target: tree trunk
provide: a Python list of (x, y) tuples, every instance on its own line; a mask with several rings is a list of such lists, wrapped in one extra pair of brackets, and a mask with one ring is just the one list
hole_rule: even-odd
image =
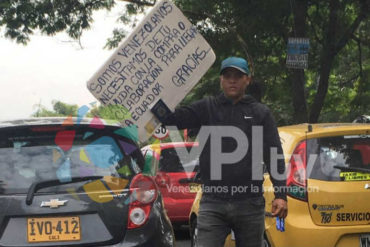
[(308, 121), (308, 116), (304, 86), (305, 82), (304, 75), (304, 71), (302, 70), (298, 70), (296, 69), (291, 76), (292, 88), (293, 106), (294, 110), (293, 121), (296, 123), (303, 123)]
[[(292, 92), (293, 107), (294, 109), (293, 118), (295, 123), (302, 123), (307, 122), (308, 118), (307, 106), (306, 102), (305, 89), (305, 78), (303, 69), (294, 69), (290, 77)], [(294, 10), (294, 37), (306, 37), (306, 21), (308, 2), (307, 0), (295, 1)]]
[(320, 78), (317, 93), (314, 99), (311, 109), (309, 119), (309, 123), (317, 123), (320, 115), (320, 113), (323, 107), (329, 84), (329, 78), (332, 65), (335, 57), (339, 52), (348, 42), (351, 38), (361, 22), (364, 19), (369, 15), (369, 0), (360, 0), (361, 10), (357, 17), (346, 31), (342, 37), (336, 42), (336, 32), (338, 16), (339, 0), (330, 0), (330, 13), (326, 41), (322, 51), (320, 73)]
[(318, 122), (318, 119), (320, 115), (328, 89), (330, 71), (335, 54), (335, 48), (336, 44), (335, 42), (336, 32), (337, 16), (338, 4), (338, 0), (330, 0), (330, 10), (329, 21), (326, 40), (321, 56), (320, 77), (318, 84), (317, 92), (314, 99), (311, 109), (309, 120), (310, 123), (314, 123)]
[(324, 52), (327, 53), (325, 56), (325, 59), (322, 59), (320, 73), (320, 77), (316, 95), (315, 96), (311, 109), (309, 120), (310, 123), (317, 123), (320, 115), (328, 89), (329, 81), (329, 77), (332, 65), (333, 59), (334, 58), (329, 56), (331, 55), (328, 55), (329, 52)]

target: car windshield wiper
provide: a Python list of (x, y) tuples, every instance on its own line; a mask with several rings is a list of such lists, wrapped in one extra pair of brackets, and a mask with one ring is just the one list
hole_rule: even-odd
[(71, 181), (63, 182), (58, 179), (50, 180), (46, 180), (32, 183), (28, 191), (26, 199), (26, 203), (27, 205), (31, 205), (33, 200), (34, 194), (39, 190), (43, 188), (51, 187), (59, 185), (63, 185), (67, 184), (80, 182), (92, 180), (97, 180), (103, 178), (103, 176), (87, 176), (85, 177), (73, 177), (72, 176)]
[(370, 173), (370, 169), (355, 167), (349, 167), (339, 166), (335, 165), (337, 166), (333, 166), (334, 168), (339, 169), (342, 171), (355, 172), (353, 171), (359, 172)]

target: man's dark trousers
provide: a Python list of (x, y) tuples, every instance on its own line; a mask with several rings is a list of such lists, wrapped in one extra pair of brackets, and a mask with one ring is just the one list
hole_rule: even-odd
[(262, 247), (264, 229), (264, 220), (265, 202), (263, 197), (260, 197), (234, 200), (236, 199), (217, 198), (211, 195), (204, 194), (201, 199), (199, 213), (197, 221), (198, 231), (197, 247), (223, 247), (225, 240), (231, 229), (234, 231), (236, 243), (236, 247)]

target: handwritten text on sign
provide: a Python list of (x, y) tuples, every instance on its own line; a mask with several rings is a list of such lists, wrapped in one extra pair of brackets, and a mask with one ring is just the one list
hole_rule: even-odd
[[(100, 69), (88, 82), (87, 86), (91, 93), (104, 105), (120, 105), (124, 107), (129, 117), (121, 122), (125, 125), (138, 125), (139, 140), (144, 141), (150, 137), (155, 128), (160, 124), (150, 112), (150, 108), (160, 97), (172, 111), (177, 105), (202, 77), (215, 60), (215, 54), (209, 45), (175, 5), (171, 2), (163, 0), (157, 3), (146, 17)], [(123, 114), (118, 110), (117, 114)]]

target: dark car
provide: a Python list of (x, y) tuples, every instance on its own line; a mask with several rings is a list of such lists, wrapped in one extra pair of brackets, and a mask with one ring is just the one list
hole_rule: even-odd
[(119, 246), (123, 247), (146, 246), (173, 246), (174, 238), (171, 224), (162, 205), (162, 197), (152, 177), (141, 173), (145, 165), (144, 159), (135, 142), (125, 136), (130, 136), (127, 129), (118, 126), (108, 125), (89, 120), (53, 118), (34, 119), (0, 122), (0, 246)]

